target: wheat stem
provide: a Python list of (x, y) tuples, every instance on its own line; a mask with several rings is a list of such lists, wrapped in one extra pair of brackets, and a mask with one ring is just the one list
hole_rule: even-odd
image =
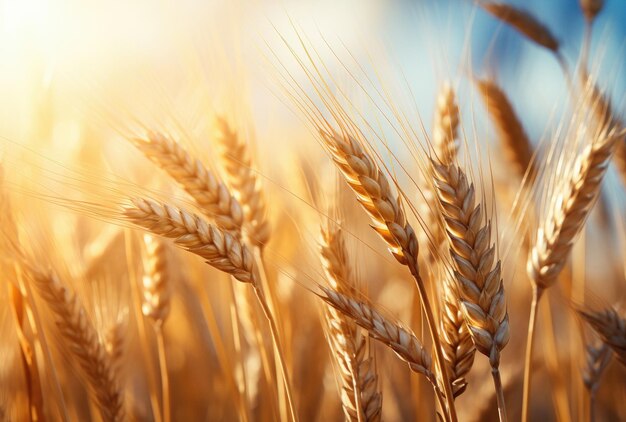
[(500, 422), (507, 422), (506, 408), (505, 405), (504, 393), (499, 369), (492, 366), (492, 370), (491, 370), (494, 382), (496, 393), (498, 409), (498, 413)]
[(537, 317), (538, 305), (543, 293), (544, 289), (535, 285), (533, 288), (533, 297), (532, 301), (527, 334), (527, 342), (525, 355), (524, 368), (523, 400), (522, 403), (522, 422), (528, 422), (531, 388), (532, 359), (533, 357), (533, 347)]
[(162, 414), (163, 422), (171, 422), (171, 412), (170, 405), (171, 407), (169, 379), (166, 356), (165, 344), (163, 332), (163, 327), (161, 323), (156, 323), (154, 326), (157, 344), (157, 348), (161, 381)]

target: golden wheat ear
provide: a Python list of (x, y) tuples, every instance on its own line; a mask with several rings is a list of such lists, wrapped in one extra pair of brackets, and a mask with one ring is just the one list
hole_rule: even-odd
[(552, 34), (551, 30), (537, 18), (529, 12), (513, 6), (503, 3), (488, 1), (481, 1), (477, 4), (489, 13), (500, 20), (510, 25), (526, 37), (533, 42), (558, 54), (560, 44), (556, 37)]
[(104, 422), (120, 422), (126, 420), (124, 405), (124, 395), (119, 385), (118, 377), (110, 358), (104, 346), (98, 341), (98, 333), (89, 319), (77, 296), (66, 288), (53, 272), (41, 272), (34, 270), (30, 272), (31, 278), (41, 297), (54, 316), (56, 325), (60, 335), (83, 375), (97, 404)]
[(210, 218), (214, 220), (217, 226), (224, 230), (239, 232), (243, 221), (243, 213), (240, 203), (231, 194), (227, 187), (218, 176), (204, 166), (199, 160), (195, 158), (174, 140), (162, 134), (151, 132), (146, 139), (134, 138), (130, 140), (144, 155), (162, 169), (193, 198), (202, 212)]
[[(328, 326), (328, 340), (339, 367), (342, 384), (341, 401), (347, 420), (354, 421), (364, 420), (369, 421), (375, 421), (380, 420), (382, 412), (382, 395), (379, 390), (375, 359), (371, 354), (368, 338), (363, 335), (353, 320), (347, 317), (329, 305), (326, 317)], [(321, 229), (320, 257), (329, 283), (337, 291), (346, 293), (353, 291), (356, 285), (351, 268), (342, 230), (336, 226)]]

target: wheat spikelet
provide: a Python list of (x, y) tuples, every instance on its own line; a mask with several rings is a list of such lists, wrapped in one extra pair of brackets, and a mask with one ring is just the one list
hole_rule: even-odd
[(526, 11), (503, 3), (483, 1), (478, 4), (488, 12), (500, 20), (510, 25), (529, 39), (537, 44), (557, 53), (560, 47), (559, 42), (551, 32), (549, 28), (541, 22), (534, 16)]
[(593, 394), (598, 388), (600, 379), (604, 371), (610, 362), (611, 356), (611, 349), (604, 343), (597, 346), (591, 344), (586, 346), (586, 366), (583, 372), (583, 381), (587, 389)]
[(492, 119), (494, 121), (496, 130), (505, 154), (510, 163), (514, 165), (519, 175), (524, 176), (532, 160), (533, 154), (533, 148), (521, 122), (516, 113), (506, 94), (494, 81), (482, 80), (476, 80), (481, 96)]
[(476, 204), (474, 185), (470, 184), (465, 175), (456, 165), (444, 165), (432, 162), (434, 182), (449, 240), (450, 252), (455, 269), (456, 291), (467, 326), (478, 351), (489, 357), (492, 367), (497, 368), (501, 351), (509, 340), (509, 323), (502, 279), (500, 261), (495, 262), (495, 246), (491, 244), (491, 220), (484, 221), (480, 204)]
[(595, 18), (601, 11), (604, 5), (604, 0), (580, 0), (580, 5), (586, 20), (591, 23)]
[[(380, 420), (382, 409), (382, 396), (378, 390), (378, 377), (376, 370), (374, 358), (366, 356), (369, 352), (369, 342), (359, 331), (355, 323), (330, 306), (327, 317), (329, 330), (329, 341), (339, 366), (342, 379), (342, 404), (347, 419), (354, 421), (363, 418), (368, 421), (375, 421)], [(344, 238), (341, 230), (336, 228), (323, 228), (321, 232), (321, 239), (320, 256), (329, 282), (336, 291), (344, 293), (354, 288), (354, 281), (351, 275)]]
[(253, 255), (246, 245), (234, 236), (208, 223), (199, 216), (168, 204), (160, 204), (152, 200), (136, 198), (132, 200), (133, 206), (125, 209), (124, 214), (128, 220), (154, 234), (173, 239), (178, 246), (205, 259), (208, 264), (231, 275), (240, 281), (257, 285), (258, 278)]
[(530, 278), (540, 291), (551, 286), (554, 282), (565, 264), (574, 242), (576, 236), (581, 230), (596, 199), (612, 153), (618, 137), (613, 135), (588, 145), (576, 159), (571, 176), (562, 190), (556, 192), (552, 200), (547, 217), (536, 233), (535, 241), (527, 262), (527, 270)]
[(221, 180), (175, 141), (159, 133), (148, 133), (148, 139), (131, 139), (135, 146), (148, 158), (163, 169), (192, 196), (202, 211), (209, 217), (215, 220), (216, 224), (222, 229), (236, 232), (240, 229), (243, 219), (243, 214), (240, 203), (234, 198)]
[(433, 142), (436, 152), (437, 157), (443, 162), (447, 163), (452, 162), (458, 151), (459, 146), (457, 141), (459, 121), (459, 109), (457, 104), (454, 90), (447, 81), (440, 89), (436, 104), (433, 132)]
[(155, 324), (159, 325), (163, 324), (169, 313), (171, 294), (171, 288), (168, 271), (167, 254), (166, 245), (161, 241), (147, 234), (143, 237), (146, 250), (146, 256), (144, 262), (144, 275), (142, 279), (143, 297), (142, 311), (145, 316), (153, 320)]
[(321, 288), (324, 293), (322, 299), (346, 316), (353, 319), (355, 323), (368, 331), (370, 336), (391, 348), (400, 358), (406, 362), (413, 371), (425, 375), (430, 382), (436, 385), (435, 377), (431, 370), (431, 359), (429, 353), (423, 348), (422, 344), (412, 332), (388, 320), (367, 304), (322, 286)]
[(579, 310), (578, 313), (594, 330), (600, 337), (612, 350), (619, 361), (626, 366), (626, 320), (619, 315), (613, 308), (608, 308), (602, 311)]
[(111, 361), (104, 347), (100, 344), (96, 330), (87, 317), (86, 312), (75, 295), (65, 287), (54, 273), (42, 273), (38, 271), (31, 271), (33, 281), (41, 296), (55, 316), (55, 322), (60, 334), (72, 357), (76, 360), (82, 371), (98, 405), (104, 421), (124, 421), (125, 417), (123, 394), (119, 387), (117, 376), (113, 369)]
[(223, 149), (222, 158), (231, 185), (243, 207), (246, 230), (252, 244), (261, 247), (266, 244), (270, 236), (271, 228), (266, 216), (267, 212), (265, 200), (259, 179), (253, 168), (248, 146), (229, 125), (225, 119), (218, 117), (218, 138)]
[(443, 350), (445, 359), (449, 367), (449, 375), (455, 397), (459, 396), (465, 391), (467, 384), (465, 377), (470, 371), (472, 367), (476, 350), (469, 331), (463, 317), (462, 309), (459, 309), (457, 297), (451, 280), (445, 280), (443, 292), (443, 303), (441, 321), (440, 321)]

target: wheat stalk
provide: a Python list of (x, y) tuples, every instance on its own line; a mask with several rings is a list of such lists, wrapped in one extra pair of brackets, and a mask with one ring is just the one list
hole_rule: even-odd
[(192, 156), (174, 140), (159, 133), (150, 132), (147, 139), (132, 138), (133, 144), (148, 158), (164, 170), (193, 197), (203, 213), (215, 220), (216, 224), (222, 229), (236, 232), (240, 230), (243, 219), (243, 212), (240, 204), (231, 194), (226, 186), (219, 177), (206, 168), (201, 162)]
[(458, 152), (459, 146), (457, 140), (458, 136), (459, 116), (459, 108), (456, 101), (455, 93), (450, 83), (446, 82), (440, 89), (436, 103), (433, 131), (433, 142), (437, 157), (443, 162), (448, 163), (453, 161)]
[[(374, 421), (380, 420), (382, 409), (382, 396), (378, 390), (378, 377), (374, 358), (368, 355), (370, 347), (366, 337), (361, 334), (353, 321), (345, 317), (333, 308), (329, 307), (327, 318), (329, 330), (329, 341), (339, 366), (342, 379), (342, 405), (347, 419), (353, 421), (359, 420)], [(326, 273), (327, 279), (334, 290), (344, 293), (352, 290), (355, 285), (350, 269), (343, 233), (340, 228), (323, 228), (321, 232), (321, 240), (320, 255)]]
[(54, 272), (44, 273), (35, 270), (31, 271), (32, 279), (42, 298), (54, 315), (57, 328), (72, 357), (77, 361), (98, 405), (103, 421), (125, 421), (124, 401), (123, 394), (119, 386), (117, 377), (110, 359), (104, 347), (100, 344), (96, 330), (88, 318), (85, 310), (74, 293), (70, 292), (60, 281)]
[[(531, 164), (533, 153), (533, 148), (521, 122), (506, 94), (494, 81), (484, 80), (476, 80), (479, 91), (489, 113), (495, 125), (496, 130), (505, 154), (510, 163), (514, 165), (519, 175), (523, 177)], [(530, 174), (534, 173), (532, 166)]]
[(381, 171), (375, 161), (363, 147), (359, 141), (348, 133), (340, 134), (336, 132), (330, 133), (323, 130), (321, 132), (323, 142), (346, 181), (355, 193), (358, 200), (369, 216), (372, 222), (371, 226), (383, 239), (387, 244), (390, 251), (397, 260), (408, 267), (415, 280), (430, 333), (433, 341), (437, 366), (441, 374), (442, 382), (444, 387), (447, 411), (452, 421), (456, 422), (456, 411), (454, 404), (453, 395), (442, 350), (441, 342), (439, 338), (433, 313), (418, 267), (418, 241), (413, 229), (406, 219), (401, 203), (400, 197), (394, 194), (385, 174)]
[(546, 48), (557, 54), (560, 47), (560, 43), (552, 33), (549, 28), (529, 12), (504, 3), (486, 1), (482, 1), (478, 4), (488, 12), (500, 20), (510, 25), (530, 40), (537, 44)]
[(243, 211), (247, 234), (252, 244), (262, 248), (269, 240), (271, 229), (266, 216), (267, 212), (265, 200), (259, 178), (253, 169), (253, 165), (248, 146), (229, 125), (224, 118), (218, 117), (218, 138), (223, 149), (222, 156), (229, 182), (243, 207)]

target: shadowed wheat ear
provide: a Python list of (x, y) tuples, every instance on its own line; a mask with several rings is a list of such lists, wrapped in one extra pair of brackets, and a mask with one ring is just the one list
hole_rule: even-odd
[(143, 298), (142, 311), (145, 316), (149, 318), (157, 325), (162, 325), (165, 321), (169, 313), (171, 297), (171, 282), (169, 278), (167, 260), (167, 251), (165, 243), (146, 233), (143, 237), (146, 251), (144, 262), (144, 274), (142, 280), (142, 286)]
[(122, 421), (126, 420), (124, 408), (124, 397), (119, 385), (118, 379), (110, 359), (104, 347), (99, 343), (97, 331), (87, 317), (87, 313), (80, 303), (76, 295), (65, 287), (54, 273), (50, 272), (44, 273), (32, 269), (31, 277), (41, 297), (54, 315), (56, 325), (60, 335), (72, 356), (78, 364), (93, 395), (104, 421)]
[(451, 256), (456, 280), (455, 291), (464, 318), (477, 350), (489, 358), (497, 394), (500, 420), (506, 420), (506, 413), (499, 371), (500, 353), (508, 342), (510, 334), (509, 322), (502, 278), (500, 261), (496, 259), (495, 245), (491, 244), (491, 221), (484, 217), (481, 205), (476, 203), (474, 184), (470, 183), (463, 171), (454, 164), (446, 165), (431, 160), (435, 188), (448, 238)]
[(480, 1), (478, 4), (485, 10), (500, 20), (510, 25), (530, 40), (537, 44), (550, 50), (558, 55), (560, 44), (549, 28), (529, 12), (504, 3), (487, 1)]
[(434, 374), (431, 370), (431, 357), (422, 344), (412, 332), (388, 320), (370, 306), (363, 302), (322, 286), (323, 295), (321, 298), (344, 315), (352, 319), (355, 323), (368, 331), (370, 336), (391, 348), (400, 358), (406, 362), (413, 371), (424, 375), (436, 388), (436, 379)]
[(389, 182), (374, 160), (364, 148), (362, 143), (349, 133), (338, 134), (335, 130), (331, 133), (321, 129), (321, 135), (323, 143), (348, 184), (355, 193), (358, 200), (371, 219), (371, 226), (386, 242), (390, 251), (399, 262), (407, 266), (415, 280), (434, 347), (437, 366), (440, 372), (445, 394), (447, 413), (453, 422), (457, 419), (452, 391), (434, 316), (418, 266), (418, 242), (415, 232), (406, 219), (399, 196), (393, 193)]
[(600, 385), (600, 381), (605, 369), (610, 363), (612, 354), (611, 350), (606, 343), (602, 343), (596, 347), (592, 344), (587, 345), (586, 350), (586, 366), (583, 371), (583, 381), (589, 395), (589, 422), (595, 422), (596, 418), (595, 417), (596, 395)]
[(197, 215), (168, 204), (161, 204), (149, 199), (136, 198), (131, 200), (133, 205), (124, 210), (125, 217), (130, 221), (154, 234), (173, 239), (178, 246), (205, 259), (208, 264), (231, 275), (242, 282), (255, 284), (259, 281), (252, 253), (245, 244), (233, 235), (210, 224)]
[(449, 82), (445, 82), (442, 86), (437, 97), (434, 122), (433, 131), (433, 142), (437, 156), (442, 162), (447, 163), (452, 162), (456, 156), (459, 148), (458, 142), (459, 110), (456, 100), (455, 92)]
[(578, 310), (579, 315), (587, 322), (600, 337), (604, 343), (610, 347), (621, 364), (626, 366), (626, 320), (620, 316), (616, 310), (612, 308), (608, 308), (602, 311), (594, 311), (583, 309)]
[(224, 118), (217, 117), (218, 129), (218, 138), (222, 148), (222, 158), (230, 184), (243, 207), (246, 230), (250, 241), (254, 246), (263, 247), (269, 239), (271, 230), (267, 217), (267, 212), (265, 200), (258, 175), (254, 170), (248, 144), (241, 139)]
[[(477, 86), (487, 110), (493, 121), (504, 152), (509, 162), (515, 166), (519, 175), (523, 178), (531, 163), (533, 155), (533, 148), (521, 122), (506, 94), (494, 81), (484, 80), (476, 80)], [(530, 175), (534, 173), (531, 167)]]
[[(354, 322), (334, 308), (329, 306), (327, 314), (329, 343), (338, 363), (342, 384), (342, 404), (347, 421), (377, 421), (381, 419), (382, 405), (382, 395), (378, 389), (378, 378), (374, 357), (370, 355), (370, 347), (368, 339), (360, 331)], [(355, 287), (355, 282), (352, 275), (343, 233), (338, 227), (329, 227), (321, 229), (321, 241), (320, 254), (327, 278), (332, 288), (340, 293), (347, 293)]]
[(444, 283), (442, 312), (441, 323), (441, 334), (443, 338), (443, 346), (444, 356), (449, 366), (449, 373), (454, 395), (456, 397), (460, 396), (465, 390), (468, 384), (465, 378), (472, 368), (476, 349), (470, 333), (463, 317), (452, 280), (447, 279)]
[(215, 221), (221, 229), (238, 232), (242, 224), (243, 218), (243, 212), (240, 204), (232, 195), (224, 183), (198, 160), (193, 157), (181, 146), (175, 141), (162, 134), (150, 132), (147, 139), (134, 138), (130, 141), (149, 159), (164, 170), (193, 197), (202, 212)]

